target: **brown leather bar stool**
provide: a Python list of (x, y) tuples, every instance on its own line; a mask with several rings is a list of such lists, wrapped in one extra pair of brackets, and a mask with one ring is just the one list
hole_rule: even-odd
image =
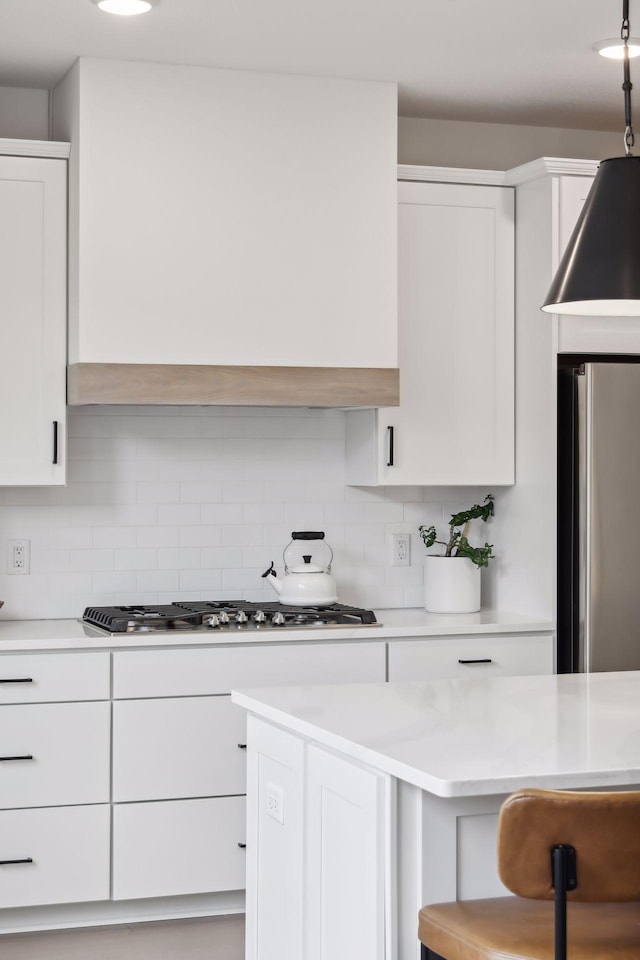
[(498, 867), (501, 881), (517, 896), (427, 905), (419, 913), (419, 936), (422, 960), (435, 954), (451, 960), (566, 960), (567, 950), (570, 960), (640, 960), (640, 791), (582, 793), (530, 789), (510, 795), (501, 808), (498, 829)]

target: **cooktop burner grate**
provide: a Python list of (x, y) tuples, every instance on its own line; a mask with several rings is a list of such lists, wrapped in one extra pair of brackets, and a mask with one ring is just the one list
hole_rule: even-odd
[(223, 628), (227, 625), (253, 627), (291, 627), (376, 624), (376, 617), (372, 611), (341, 604), (334, 604), (327, 607), (293, 606), (272, 602), (225, 601), (176, 602), (165, 605), (140, 606), (86, 607), (83, 616), (84, 621), (111, 633), (117, 633), (172, 630), (206, 630), (215, 627)]

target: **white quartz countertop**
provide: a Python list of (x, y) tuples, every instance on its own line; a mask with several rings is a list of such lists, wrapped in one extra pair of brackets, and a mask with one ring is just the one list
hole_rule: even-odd
[(252, 713), (441, 797), (500, 794), (524, 787), (575, 788), (640, 784), (640, 672), (494, 678), (478, 677), (430, 682), (359, 684), (278, 688), (233, 691), (232, 700)]
[(318, 642), (348, 640), (361, 641), (375, 639), (423, 637), (478, 634), (512, 634), (554, 631), (554, 623), (521, 615), (488, 610), (473, 614), (455, 615), (430, 614), (421, 609), (382, 609), (375, 611), (378, 623), (370, 626), (295, 629), (237, 630), (233, 631), (179, 632), (173, 631), (145, 634), (108, 634), (74, 619), (34, 620), (0, 620), (0, 652), (73, 649), (122, 649), (148, 647), (255, 644), (293, 642)]

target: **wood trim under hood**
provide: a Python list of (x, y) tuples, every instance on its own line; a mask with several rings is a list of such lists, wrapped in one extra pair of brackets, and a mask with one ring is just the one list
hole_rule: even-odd
[(93, 363), (78, 363), (67, 366), (68, 402), (70, 406), (93, 404), (287, 406), (323, 407), (383, 407), (399, 405), (399, 371), (395, 368), (304, 367)]

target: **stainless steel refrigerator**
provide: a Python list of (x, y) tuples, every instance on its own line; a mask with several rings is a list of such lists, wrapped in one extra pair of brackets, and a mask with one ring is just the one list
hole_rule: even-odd
[(559, 369), (558, 394), (558, 619), (559, 669), (563, 671), (640, 670), (640, 363), (619, 357), (581, 363), (579, 358), (564, 358)]

